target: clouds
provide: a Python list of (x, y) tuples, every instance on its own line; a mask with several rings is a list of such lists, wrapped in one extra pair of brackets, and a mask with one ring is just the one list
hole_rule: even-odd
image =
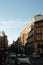
[(0, 24), (1, 24), (0, 26), (3, 30), (4, 27), (4, 29), (12, 27), (14, 23), (12, 23), (14, 22), (9, 20), (7, 21), (1, 21)]
[(2, 20), (0, 22), (0, 31), (5, 31), (5, 34), (7, 34), (9, 39), (9, 41), (16, 40), (19, 35), (24, 28), (25, 28), (28, 23), (28, 20), (22, 19), (17, 19), (13, 20), (6, 20), (8, 21)]
[(12, 20), (4, 21), (0, 21), (0, 29), (13, 29), (11, 28), (15, 29), (18, 29), (25, 26), (27, 23), (27, 21), (20, 19), (22, 20), (17, 19), (16, 20)]

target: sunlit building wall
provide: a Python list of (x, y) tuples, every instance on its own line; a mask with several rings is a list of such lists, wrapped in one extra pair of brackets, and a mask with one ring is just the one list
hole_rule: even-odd
[(28, 35), (29, 29), (28, 30), (29, 26), (29, 23), (26, 28), (20, 33), (20, 37), (19, 35), (22, 45), (25, 45), (27, 42)]
[(22, 41), (22, 45), (26, 45), (24, 44), (28, 43), (28, 46), (26, 47), (31, 48), (29, 49), (33, 52), (31, 53), (35, 53), (38, 54), (36, 53), (42, 54), (43, 52), (43, 15), (37, 14), (39, 15), (34, 16), (33, 18), (23, 31), (22, 31), (19, 36), (20, 38), (21, 43)]

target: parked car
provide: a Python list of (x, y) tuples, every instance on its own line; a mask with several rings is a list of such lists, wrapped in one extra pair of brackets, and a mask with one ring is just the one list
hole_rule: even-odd
[(11, 53), (7, 56), (6, 60), (7, 64), (10, 65), (15, 65), (16, 63), (15, 59), (16, 61), (16, 54), (15, 53)]
[(39, 65), (39, 64), (43, 65), (43, 62), (41, 61), (43, 61), (39, 54), (32, 53), (34, 54), (30, 55), (30, 58), (29, 59), (31, 64), (36, 65), (34, 64)]
[(11, 65), (15, 65), (15, 59), (12, 57), (7, 60), (10, 62), (7, 62)]
[(40, 58), (40, 55), (38, 54), (33, 53), (33, 54), (29, 56), (32, 58)]
[(27, 56), (28, 55), (23, 54), (19, 54), (17, 55), (18, 59), (18, 65), (21, 64), (19, 65), (24, 64), (30, 64), (29, 59)]
[(16, 57), (16, 54), (14, 52), (9, 54), (11, 58), (12, 57)]

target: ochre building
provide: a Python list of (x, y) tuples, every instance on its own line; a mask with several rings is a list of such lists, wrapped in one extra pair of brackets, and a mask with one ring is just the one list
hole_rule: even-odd
[(43, 54), (43, 15), (37, 14), (39, 15), (34, 16), (33, 18), (23, 31), (20, 33), (19, 37), (21, 41), (22, 45), (28, 44), (27, 48), (28, 47), (29, 47), (31, 51), (34, 51), (32, 52), (38, 54), (36, 53), (41, 54)]

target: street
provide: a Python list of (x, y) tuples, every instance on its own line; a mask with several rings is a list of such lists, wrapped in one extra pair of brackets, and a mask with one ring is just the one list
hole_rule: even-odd
[[(28, 57), (29, 58), (29, 61), (28, 60), (24, 61), (26, 58), (24, 59), (24, 58), (21, 58), (21, 54), (19, 54), (19, 57), (16, 57), (16, 58), (14, 57), (15, 55), (13, 55), (13, 57), (8, 58), (7, 60), (9, 61), (5, 61), (5, 63), (1, 65), (43, 65), (43, 57), (40, 57), (40, 58), (32, 58), (32, 57)], [(19, 58), (19, 62), (18, 62), (18, 58)], [(28, 63), (24, 63), (28, 61)], [(23, 57), (23, 56), (22, 56)], [(23, 61), (22, 60), (23, 60)], [(30, 62), (30, 63), (29, 62)], [(29, 64), (28, 64), (29, 63)]]
[[(31, 59), (31, 60), (30, 64), (24, 63), (18, 63), (17, 61), (17, 64), (15, 60), (13, 60), (12, 62), (11, 58), (9, 62), (4, 61), (2, 62), (1, 60), (0, 64), (1, 63), (0, 65), (43, 65), (43, 58), (39, 58), (41, 59)], [(20, 62), (20, 61), (19, 60), (19, 62)]]

